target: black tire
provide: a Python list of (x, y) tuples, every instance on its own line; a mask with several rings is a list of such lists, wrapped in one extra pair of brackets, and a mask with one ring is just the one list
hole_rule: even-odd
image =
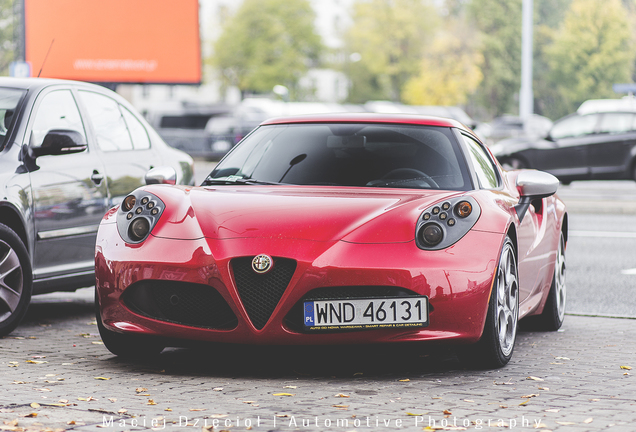
[(542, 331), (557, 331), (562, 325), (564, 320), (567, 295), (566, 290), (565, 274), (566, 268), (565, 257), (566, 243), (564, 234), (561, 232), (552, 282), (546, 303), (543, 312), (539, 315), (529, 317), (523, 320), (523, 327), (525, 330)]
[(102, 321), (97, 298), (95, 300), (96, 316), (96, 320), (101, 339), (105, 346), (111, 353), (121, 357), (130, 358), (145, 358), (149, 356), (153, 356), (158, 354), (166, 347), (157, 339), (150, 337), (117, 333), (106, 329)]
[(493, 369), (505, 366), (512, 357), (517, 332), (519, 307), (518, 269), (514, 245), (510, 238), (506, 236), (500, 255), (497, 273), (490, 297), (485, 325), (481, 338), (476, 344), (466, 347), (460, 351), (460, 358), (467, 366), (486, 369)]
[(17, 326), (25, 316), (32, 296), (32, 269), (29, 255), (25, 246), (17, 234), (10, 228), (0, 223), (0, 337), (10, 334)]

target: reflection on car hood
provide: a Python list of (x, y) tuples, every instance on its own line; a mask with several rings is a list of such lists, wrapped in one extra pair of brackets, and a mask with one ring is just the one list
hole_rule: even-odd
[(301, 239), (325, 242), (341, 240), (364, 243), (407, 242), (414, 240), (416, 222), (423, 210), (434, 203), (462, 193), (455, 191), (401, 190), (358, 188), (341, 188), (298, 186), (232, 186), (197, 188), (170, 187), (146, 187), (164, 201), (167, 207), (160, 222), (153, 231), (153, 236), (182, 239), (191, 239), (205, 237), (212, 239), (257, 238)]

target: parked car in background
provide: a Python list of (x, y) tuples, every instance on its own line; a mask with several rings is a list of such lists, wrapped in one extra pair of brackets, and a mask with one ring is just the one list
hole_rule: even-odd
[(145, 113), (146, 118), (150, 124), (171, 147), (184, 151), (193, 157), (212, 158), (221, 158), (231, 147), (214, 148), (207, 126), (211, 120), (218, 117), (223, 119), (231, 115), (232, 108), (224, 105), (212, 106), (204, 106), (187, 104), (176, 108), (158, 108)]
[(512, 138), (525, 137), (532, 139), (537, 139), (545, 137), (553, 124), (551, 120), (545, 117), (533, 113), (525, 122), (521, 117), (513, 115), (505, 115), (495, 118), (492, 122), (479, 124), (475, 129), (475, 133), (488, 145), (490, 146), (504, 139)]
[(10, 333), (24, 316), (32, 295), (56, 291), (71, 291), (94, 284), (94, 253), (97, 228), (106, 211), (135, 189), (144, 184), (145, 175), (151, 167), (170, 166), (174, 174), (173, 183), (193, 184), (193, 162), (190, 156), (168, 146), (127, 101), (115, 93), (97, 85), (63, 80), (0, 78), (0, 234), (0, 336)]
[(636, 105), (628, 106), (622, 103), (615, 104), (608, 102), (590, 101), (581, 105), (577, 112), (556, 121), (546, 136), (539, 139), (519, 138), (504, 140), (491, 147), (492, 152), (504, 166), (515, 168), (533, 168), (550, 172), (565, 183), (577, 180), (636, 179)]

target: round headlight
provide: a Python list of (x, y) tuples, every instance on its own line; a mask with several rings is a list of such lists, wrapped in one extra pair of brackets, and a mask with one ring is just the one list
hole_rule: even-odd
[(150, 223), (146, 218), (142, 217), (138, 217), (130, 223), (129, 232), (129, 237), (135, 241), (139, 241), (145, 238), (149, 232), (150, 228)]
[(435, 223), (430, 223), (425, 225), (420, 231), (421, 239), (423, 243), (430, 247), (435, 246), (441, 242), (444, 236), (443, 231), (440, 226)]
[(122, 205), (122, 209), (126, 212), (131, 211), (134, 206), (136, 202), (136, 197), (133, 195), (128, 195), (123, 201)]
[(472, 206), (470, 202), (466, 201), (460, 201), (455, 207), (455, 213), (461, 218), (465, 218), (469, 216), (472, 212)]

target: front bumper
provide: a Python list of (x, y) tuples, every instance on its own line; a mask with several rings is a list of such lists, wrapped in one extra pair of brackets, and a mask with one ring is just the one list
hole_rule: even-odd
[[(115, 224), (102, 224), (97, 240), (96, 261), (96, 289), (102, 319), (106, 328), (114, 332), (154, 335), (171, 339), (250, 344), (332, 344), (428, 341), (476, 342), (480, 337), (484, 326), (489, 298), (503, 235), (472, 230), (460, 241), (448, 249), (437, 251), (422, 251), (413, 242), (385, 244), (354, 244), (341, 241), (319, 242), (306, 240), (261, 238), (176, 240), (151, 236), (141, 245), (126, 245), (118, 235)], [(298, 304), (313, 290), (341, 291), (338, 287), (373, 297), (382, 292), (428, 296), (431, 308), (428, 327), (306, 333), (297, 323)], [(238, 289), (234, 265), (240, 257), (250, 258), (263, 253), (278, 259), (285, 259), (295, 264), (279, 298), (274, 299), (273, 311), (259, 321), (246, 305), (245, 294)], [(208, 302), (224, 302), (231, 313), (211, 323), (194, 321), (184, 324), (181, 319), (167, 318), (152, 313), (152, 309), (134, 307), (145, 302), (144, 297), (155, 297), (154, 288), (161, 285), (166, 299), (181, 289), (202, 292)], [(145, 291), (143, 296), (131, 297), (132, 290)], [(194, 300), (193, 309), (206, 306)], [(219, 309), (210, 308), (210, 314), (220, 314)]]

